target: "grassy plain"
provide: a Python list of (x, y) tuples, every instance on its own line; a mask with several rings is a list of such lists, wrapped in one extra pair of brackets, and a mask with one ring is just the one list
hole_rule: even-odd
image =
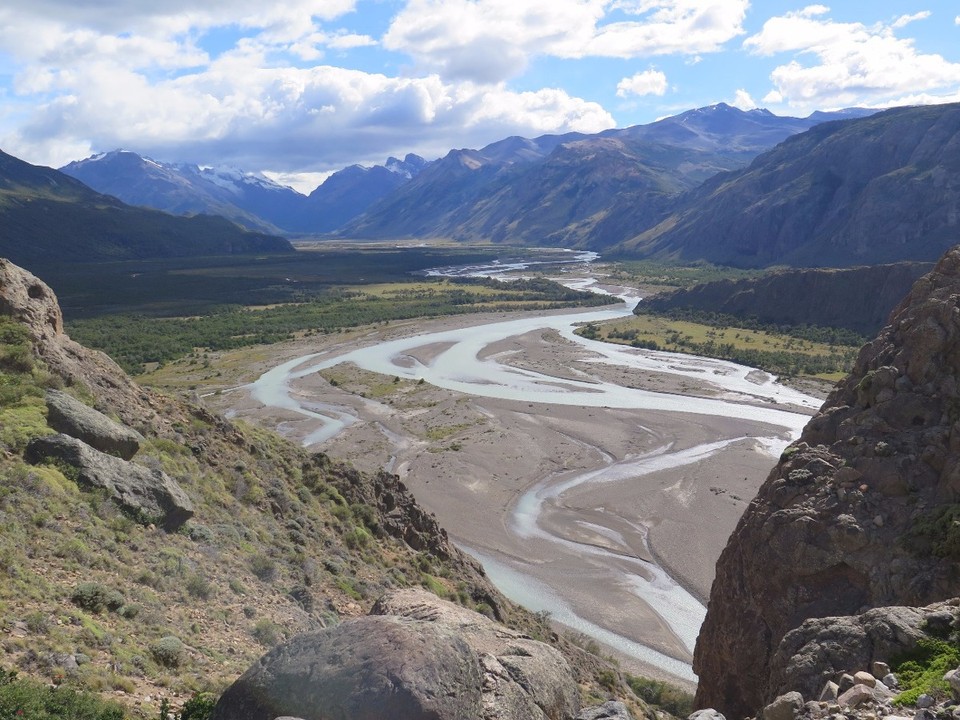
[(854, 361), (858, 347), (845, 345), (835, 345), (798, 338), (785, 333), (728, 326), (720, 327), (648, 314), (600, 325), (596, 324), (587, 325), (579, 330), (579, 334), (604, 341), (646, 348), (701, 355), (745, 363), (778, 374), (792, 376), (809, 376), (833, 382), (842, 378)]

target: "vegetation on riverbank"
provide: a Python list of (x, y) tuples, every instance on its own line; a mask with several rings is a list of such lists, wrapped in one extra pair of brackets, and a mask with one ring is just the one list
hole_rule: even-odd
[[(734, 324), (712, 324), (651, 314), (644, 314), (604, 324), (589, 323), (577, 331), (581, 336), (641, 348), (699, 355), (727, 360), (762, 369), (781, 376), (809, 376), (833, 382), (848, 372), (855, 358), (860, 344), (852, 333), (819, 328), (786, 328), (760, 327), (748, 322)], [(735, 319), (724, 318), (731, 323), (736, 323)]]
[(572, 290), (552, 281), (540, 278), (504, 282), (482, 278), (446, 279), (411, 279), (385, 284), (332, 288), (294, 302), (272, 303), (254, 307), (234, 305), (216, 307), (201, 315), (186, 317), (151, 318), (142, 314), (116, 314), (73, 321), (67, 329), (82, 344), (105, 351), (131, 374), (141, 374), (149, 363), (160, 364), (191, 355), (198, 350), (218, 351), (278, 342), (306, 334), (330, 334), (346, 328), (405, 319), (493, 311), (522, 310), (548, 310), (565, 307), (594, 306), (617, 302), (613, 297)]

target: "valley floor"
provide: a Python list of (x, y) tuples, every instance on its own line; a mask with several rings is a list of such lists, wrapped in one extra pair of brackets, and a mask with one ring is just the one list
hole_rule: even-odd
[[(790, 406), (720, 388), (714, 378), (726, 370), (674, 355), (659, 372), (596, 362), (589, 350), (546, 328), (511, 337), (486, 347), (481, 355), (517, 370), (534, 369), (557, 380), (616, 385), (626, 394), (643, 389), (691, 400), (690, 412), (603, 406), (594, 407), (494, 398), (439, 387), (402, 376), (403, 362), (428, 365), (449, 347), (443, 343), (425, 344), (409, 352), (393, 377), (335, 361), (290, 383), (291, 396), (347, 423), (345, 429), (314, 447), (365, 470), (387, 469), (398, 474), (459, 545), (483, 559), (489, 574), (507, 593), (534, 610), (544, 610), (568, 629), (600, 640), (630, 671), (694, 683), (688, 664), (719, 554), (739, 517), (794, 431), (770, 422), (772, 408), (790, 411), (788, 424), (802, 426), (816, 402)], [(267, 407), (252, 397), (248, 383), (266, 370), (311, 352), (334, 358), (358, 347), (375, 347), (389, 340), (518, 318), (517, 313), (399, 323), (272, 346), (260, 357), (242, 351), (211, 358), (211, 367), (226, 369), (220, 377), (194, 377), (208, 405), (229, 415), (272, 427), (299, 441), (317, 432), (318, 423), (289, 410)], [(696, 398), (722, 400), (737, 408), (736, 417), (704, 414)], [(769, 387), (769, 377), (756, 371), (745, 376), (746, 382)]]

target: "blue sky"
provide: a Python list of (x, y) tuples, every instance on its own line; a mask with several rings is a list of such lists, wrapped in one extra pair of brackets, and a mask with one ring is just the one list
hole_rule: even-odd
[(54, 166), (121, 146), (161, 160), (237, 166), (310, 187), (326, 174), (351, 163), (370, 164), (413, 151), (432, 159), (455, 147), (478, 147), (503, 137), (624, 127), (721, 101), (747, 108), (760, 106), (786, 116), (851, 106), (879, 107), (960, 101), (960, 4), (953, 0), (810, 3), (736, 0), (292, 0), (271, 7), (260, 0), (150, 0), (6, 0), (0, 8), (0, 149), (32, 162)]

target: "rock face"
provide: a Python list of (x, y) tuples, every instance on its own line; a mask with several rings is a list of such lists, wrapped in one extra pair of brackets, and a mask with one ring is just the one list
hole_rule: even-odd
[(115, 422), (103, 414), (85, 405), (62, 391), (51, 390), (46, 393), (47, 417), (48, 424), (55, 430), (81, 440), (96, 449), (129, 461), (139, 449), (143, 436), (139, 433), (125, 426)]
[(577, 688), (567, 663), (556, 650), (493, 622), (483, 616), (419, 590), (401, 590), (381, 598), (369, 615), (318, 633), (300, 635), (267, 654), (224, 693), (213, 712), (213, 720), (271, 720), (284, 714), (308, 720), (385, 720), (392, 717), (408, 720), (506, 720), (510, 719), (557, 720), (575, 717), (578, 711)]
[(194, 511), (192, 503), (180, 486), (162, 471), (150, 469), (96, 450), (78, 439), (62, 434), (33, 439), (28, 446), (24, 457), (30, 462), (37, 463), (52, 459), (76, 469), (78, 482), (94, 488), (105, 489), (117, 504), (144, 520), (161, 524), (168, 528), (178, 528), (192, 516)]
[[(772, 658), (769, 677), (769, 694), (776, 696), (789, 691), (797, 691), (806, 699), (815, 699), (826, 685), (848, 669), (872, 666), (875, 662), (884, 663), (916, 649), (918, 642), (935, 631), (928, 620), (938, 613), (947, 612), (952, 620), (957, 610), (957, 599), (921, 608), (897, 606), (871, 609), (860, 615), (809, 619), (784, 637)], [(854, 676), (853, 682), (876, 686), (877, 679), (864, 671)], [(935, 632), (939, 637), (947, 633)]]
[(754, 713), (774, 698), (768, 677), (770, 661), (784, 636), (808, 618), (855, 614), (886, 605), (924, 605), (960, 594), (956, 563), (960, 553), (960, 433), (960, 250), (954, 248), (940, 260), (933, 272), (918, 281), (875, 341), (863, 347), (852, 374), (838, 385), (797, 442), (788, 448), (745, 512), (719, 560), (707, 614), (694, 655), (694, 669), (699, 674), (698, 707), (715, 707), (734, 719)]

